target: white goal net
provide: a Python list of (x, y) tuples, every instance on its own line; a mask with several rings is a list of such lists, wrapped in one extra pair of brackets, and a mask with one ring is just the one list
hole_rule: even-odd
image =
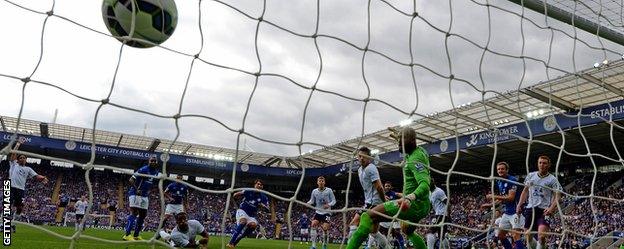
[[(388, 140), (387, 127), (410, 126), (416, 130), (419, 143), (429, 150), (432, 176), (447, 195), (448, 214), (439, 225), (431, 225), (429, 216), (414, 224), (423, 237), (432, 226), (446, 230), (452, 247), (497, 247), (492, 232), (496, 213), (478, 206), (495, 201), (485, 195), (498, 192), (496, 163), (507, 160), (522, 186), (527, 173), (537, 171), (538, 155), (549, 155), (552, 164), (550, 171), (562, 185), (561, 199), (551, 217), (548, 247), (599, 246), (612, 249), (621, 244), (624, 227), (622, 185), (624, 117), (624, 65), (621, 38), (624, 3), (617, 1), (525, 1), (532, 6), (523, 7), (524, 1), (480, 0), (418, 1), (371, 0), (367, 1), (223, 1), (217, 0), (177, 1), (178, 26), (167, 42), (152, 48), (138, 49), (124, 45), (109, 34), (101, 18), (101, 1), (51, 1), (0, 0), (0, 75), (3, 157), (17, 151), (35, 159), (66, 163), (82, 169), (82, 175), (65, 178), (79, 181), (73, 185), (89, 197), (88, 213), (99, 207), (97, 190), (124, 184), (131, 172), (112, 165), (118, 161), (95, 145), (123, 148), (123, 137), (109, 141), (97, 136), (104, 130), (139, 135), (135, 140), (153, 137), (169, 141), (155, 151), (161, 157), (158, 181), (157, 212), (148, 217), (145, 229), (157, 230), (164, 226), (165, 187), (178, 168), (169, 166), (169, 154), (199, 158), (192, 163), (210, 162), (214, 165), (233, 165), (227, 173), (212, 171), (211, 185), (222, 179), (222, 186), (211, 188), (185, 181), (198, 198), (191, 199), (190, 208), (210, 220), (206, 226), (215, 236), (210, 245), (227, 246), (233, 221), (233, 193), (251, 187), (238, 184), (243, 180), (250, 182), (249, 161), (255, 154), (268, 155), (258, 166), (268, 167), (255, 176), (271, 175), (271, 168), (295, 169), (293, 184), (265, 182), (266, 194), (273, 200), (265, 220), (284, 220), (278, 229), (273, 223), (262, 235), (285, 240), (284, 247), (299, 248), (299, 216), (315, 209), (306, 203), (318, 177), (309, 171), (343, 165), (356, 170), (356, 149), (365, 145), (374, 150), (383, 181), (391, 181), (398, 190), (403, 183), (400, 168), (404, 166), (397, 145)], [(334, 189), (338, 204), (332, 208), (332, 240), (337, 248), (345, 248), (351, 215), (363, 205), (357, 170), (333, 172), (327, 185)], [(90, 154), (59, 154), (37, 147), (12, 151), (17, 137), (42, 137), (40, 127), (28, 127), (28, 120), (50, 121), (51, 130), (55, 123), (87, 128), (82, 131), (83, 144)], [(115, 247), (123, 247), (128, 242), (89, 235), (80, 230), (68, 236), (52, 227), (41, 225), (45, 219), (37, 216), (41, 222), (14, 222), (40, 230), (75, 249), (84, 238)], [(31, 182), (26, 198), (26, 214), (55, 210), (49, 196), (37, 196), (37, 190), (53, 191), (66, 188), (52, 184), (43, 187)], [(188, 152), (191, 143), (228, 149), (231, 153), (223, 156), (207, 151)], [(95, 169), (115, 170), (126, 176), (123, 180), (111, 180)], [(542, 6), (546, 11), (557, 8), (559, 19), (535, 11)], [(169, 247), (154, 236), (139, 243)], [(118, 205), (116, 219), (125, 220), (127, 200), (125, 206)], [(68, 140), (73, 134), (58, 134), (48, 137)], [(207, 210), (213, 201), (221, 203), (218, 210)], [(19, 231), (13, 235), (13, 244), (20, 244)], [(103, 207), (102, 218), (108, 220), (111, 216)], [(39, 197), (52, 206), (37, 205)], [(115, 197), (116, 190), (106, 193)]]

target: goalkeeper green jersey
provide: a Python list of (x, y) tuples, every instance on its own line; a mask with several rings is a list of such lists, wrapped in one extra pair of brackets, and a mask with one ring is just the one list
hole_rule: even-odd
[(428, 154), (424, 148), (418, 146), (407, 158), (406, 164), (403, 170), (404, 183), (403, 186), (403, 195), (415, 194), (416, 198), (415, 201), (429, 201), (429, 185), (430, 181), (429, 164), (429, 159)]

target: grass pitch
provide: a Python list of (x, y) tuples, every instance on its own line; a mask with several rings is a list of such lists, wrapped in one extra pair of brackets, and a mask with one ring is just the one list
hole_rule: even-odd
[[(17, 232), (12, 234), (12, 242), (10, 248), (43, 249), (69, 248), (71, 240), (63, 239), (39, 229), (24, 225), (17, 225)], [(143, 249), (152, 248), (151, 244), (136, 242), (122, 244), (116, 243), (104, 242), (84, 237), (80, 237), (76, 242), (74, 248), (87, 249), (110, 249), (114, 248), (133, 249)], [(288, 248), (288, 241), (276, 240), (264, 240), (245, 238), (239, 244), (236, 248), (243, 249), (269, 249)], [(124, 231), (89, 228), (82, 234), (94, 237), (121, 242), (122, 232)], [(74, 235), (74, 231), (73, 227), (63, 227), (41, 226), (61, 235), (70, 237)], [(208, 248), (213, 249), (221, 248), (221, 237), (211, 236)], [(302, 244), (293, 240), (292, 248), (297, 249), (309, 249), (310, 245)], [(151, 232), (145, 232), (140, 235), (145, 239), (149, 239), (155, 233)], [(340, 245), (331, 244), (327, 249), (338, 249)], [(157, 245), (153, 248), (163, 249), (168, 247)], [(226, 244), (229, 240), (229, 236), (226, 240)]]

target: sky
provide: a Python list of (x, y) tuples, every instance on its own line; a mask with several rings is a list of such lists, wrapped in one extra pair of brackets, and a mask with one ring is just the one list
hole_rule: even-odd
[[(481, 100), (483, 94), (476, 89), (500, 92), (511, 91), (561, 76), (562, 72), (547, 71), (542, 62), (569, 72), (589, 68), (597, 61), (620, 59), (622, 47), (580, 30), (576, 30), (577, 42), (557, 30), (550, 46), (551, 30), (538, 28), (528, 20), (547, 27), (543, 16), (526, 9), (524, 20), (514, 13), (521, 13), (522, 9), (507, 1), (488, 1), (493, 5), (512, 13), (479, 5), (486, 1), (453, 0), (450, 7), (448, 1), (416, 1), (417, 19), (401, 14), (389, 5), (405, 13), (414, 13), (414, 4), (409, 1), (355, 1), (319, 1), (318, 39), (296, 36), (282, 29), (309, 36), (315, 33), (317, 16), (317, 1), (266, 1), (263, 19), (283, 28), (279, 29), (265, 22), (260, 23), (256, 40), (257, 21), (244, 16), (259, 17), (263, 12), (263, 1), (191, 1), (177, 1), (178, 24), (174, 33), (162, 46), (146, 49), (124, 47), (116, 76), (115, 71), (120, 54), (121, 43), (109, 36), (101, 15), (101, 1), (81, 1), (57, 0), (54, 6), (54, 15), (46, 21), (41, 51), (42, 28), (46, 15), (31, 12), (0, 0), (0, 20), (4, 34), (0, 42), (0, 86), (4, 94), (0, 104), (0, 115), (16, 117), (19, 113), (24, 82), (6, 76), (25, 77), (55, 85), (73, 94), (42, 84), (28, 83), (24, 89), (23, 118), (51, 123), (55, 110), (59, 110), (56, 123), (91, 128), (101, 102), (86, 101), (73, 95), (96, 100), (106, 99), (110, 92), (110, 105), (103, 105), (97, 114), (97, 129), (141, 136), (147, 123), (147, 136), (172, 140), (177, 134), (175, 119), (157, 117), (129, 109), (165, 116), (177, 114), (208, 117), (184, 117), (178, 120), (179, 141), (229, 148), (237, 147), (237, 133), (229, 130), (243, 130), (261, 139), (285, 143), (310, 142), (328, 145), (396, 125), (414, 110), (420, 114), (443, 111), (462, 104)], [(240, 146), (248, 150), (284, 156), (299, 155), (297, 146), (270, 143), (243, 135)], [(51, 11), (53, 1), (40, 0), (14, 0), (13, 3), (42, 12)], [(192, 67), (193, 57), (181, 54), (198, 55), (203, 61), (248, 72), (283, 76), (262, 75), (256, 82), (256, 76), (214, 66), (195, 59)], [(575, 29), (550, 19), (548, 25), (574, 36)], [(452, 75), (470, 82), (451, 81), (437, 75)], [(505, 54), (509, 57), (486, 52), (474, 44)], [(337, 95), (358, 99), (370, 98), (384, 101), (354, 101)], [(333, 94), (302, 88), (296, 84), (310, 88), (316, 83), (316, 88)], [(520, 59), (521, 54), (535, 58), (541, 62)], [(306, 152), (319, 146), (304, 145), (301, 152)], [(456, 34), (448, 37), (433, 27)], [(368, 48), (382, 54), (361, 51), (368, 43)], [(366, 19), (370, 10), (370, 35)], [(413, 75), (408, 65), (413, 57)]]

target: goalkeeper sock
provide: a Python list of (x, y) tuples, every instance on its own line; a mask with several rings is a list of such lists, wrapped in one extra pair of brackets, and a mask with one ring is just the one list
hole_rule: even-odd
[(132, 215), (128, 216), (126, 225), (125, 230), (125, 236), (130, 235), (131, 232), (135, 225), (136, 217), (135, 215)]
[(407, 235), (408, 238), (412, 243), (415, 249), (416, 248), (427, 248), (424, 241), (421, 236), (420, 236), (414, 232), (412, 233)]
[(352, 238), (350, 239), (346, 248), (349, 249), (355, 249), (359, 248), (364, 241), (368, 236), (372, 229), (373, 222), (368, 213), (364, 213), (360, 218), (360, 223), (357, 230), (354, 232)]

